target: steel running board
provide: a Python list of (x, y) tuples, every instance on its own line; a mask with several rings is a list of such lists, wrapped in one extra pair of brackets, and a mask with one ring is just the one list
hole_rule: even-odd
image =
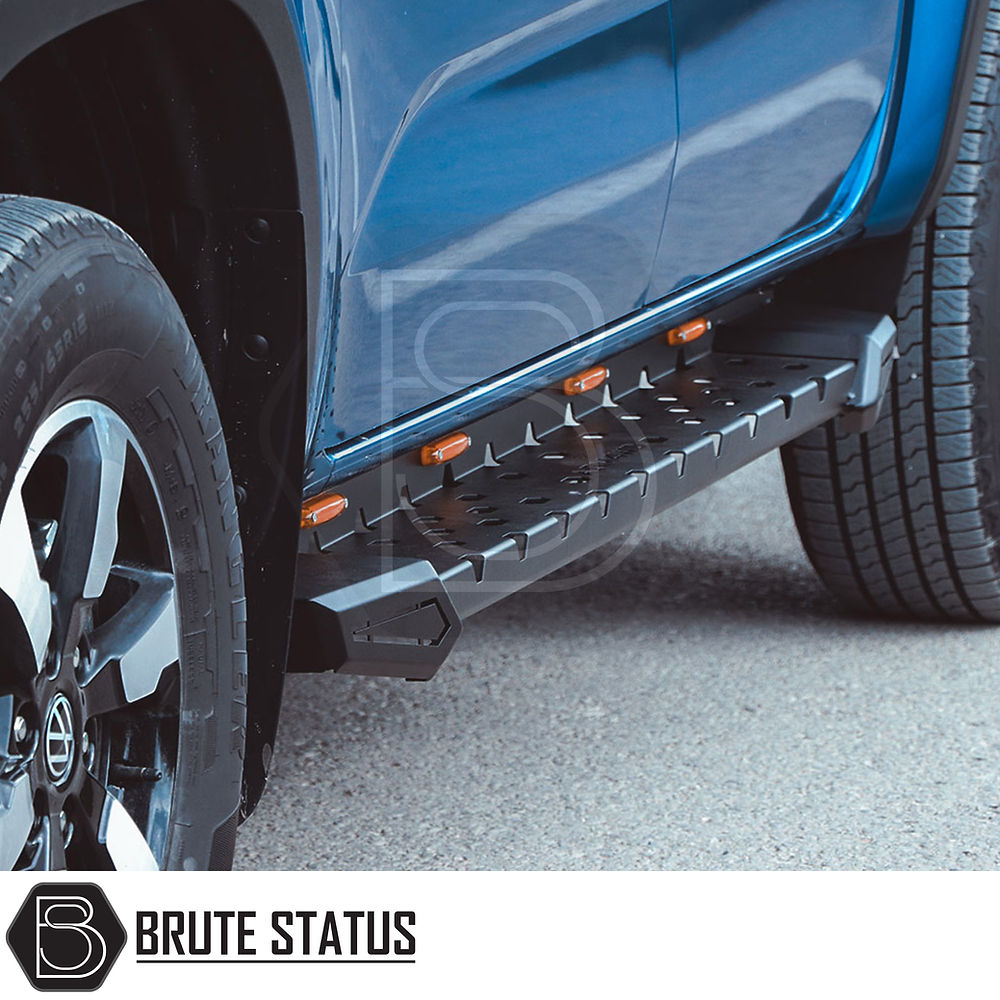
[(857, 428), (873, 422), (891, 365), (896, 329), (886, 316), (836, 311), (783, 314), (767, 309), (755, 322), (723, 327), (716, 335), (678, 349), (658, 338), (605, 362), (611, 374), (606, 387), (570, 399), (558, 389), (546, 389), (468, 427), (475, 449), (444, 467), (427, 469), (411, 454), (339, 485), (351, 512), (312, 533), (299, 560), (298, 591), (289, 669), (430, 679), (453, 647), (464, 619), (598, 547), (643, 526), (653, 515), (822, 423), (846, 413)]

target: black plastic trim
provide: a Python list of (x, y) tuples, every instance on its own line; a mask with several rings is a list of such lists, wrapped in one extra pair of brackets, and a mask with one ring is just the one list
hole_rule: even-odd
[[(306, 303), (310, 374), (317, 356), (317, 333), (321, 248), (319, 177), (309, 89), (295, 27), (285, 4), (269, 0), (227, 0), (250, 20), (258, 32), (273, 61), (284, 96), (295, 154), (299, 193), (299, 206), (304, 216), (307, 272)], [(0, 80), (26, 58), (52, 40), (104, 15), (129, 7), (161, 0), (81, 0), (40, 4), (35, 0), (0, 0)]]
[(374, 556), (331, 563), (330, 556), (301, 556), (298, 569), (296, 624), (289, 656), (289, 672), (322, 672), (337, 664), (338, 672), (371, 676), (385, 676), (428, 681), (452, 649), (462, 629), (461, 619), (434, 566), (424, 559), (387, 560)]
[(982, 37), (985, 30), (989, 8), (989, 0), (969, 0), (962, 46), (946, 124), (934, 170), (908, 228), (914, 227), (927, 219), (936, 207), (944, 191), (958, 157), (969, 103), (978, 69)]

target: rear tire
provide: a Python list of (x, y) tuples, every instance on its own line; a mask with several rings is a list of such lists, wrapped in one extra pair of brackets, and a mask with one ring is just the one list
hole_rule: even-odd
[(1000, 622), (1000, 91), (997, 62), (1000, 45), (1000, 2), (993, 0), (957, 165), (934, 215), (913, 233), (905, 279), (898, 301), (899, 353), (881, 417), (869, 434), (844, 434), (833, 424), (817, 429), (782, 450), (791, 508), (806, 551), (822, 579), (839, 598), (855, 608), (928, 619)]

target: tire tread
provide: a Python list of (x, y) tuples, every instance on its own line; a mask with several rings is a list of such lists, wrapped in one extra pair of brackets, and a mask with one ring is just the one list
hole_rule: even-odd
[(825, 583), (849, 606), (890, 615), (970, 621), (1000, 621), (1000, 564), (994, 523), (997, 501), (985, 484), (999, 481), (993, 468), (994, 443), (986, 419), (976, 293), (988, 265), (984, 260), (986, 214), (996, 179), (1000, 109), (998, 97), (998, 53), (1000, 49), (1000, 0), (991, 0), (989, 20), (957, 163), (933, 216), (915, 230), (897, 307), (899, 351), (882, 414), (874, 429), (861, 436), (843, 433), (832, 423), (785, 447), (783, 457), (793, 513), (807, 553)]

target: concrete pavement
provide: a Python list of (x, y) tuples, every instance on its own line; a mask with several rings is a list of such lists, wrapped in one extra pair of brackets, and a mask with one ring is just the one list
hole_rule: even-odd
[[(430, 684), (322, 675), (289, 678), (272, 780), (260, 808), (239, 833), (236, 867), (251, 869), (919, 869), (1000, 867), (1000, 636), (997, 628), (925, 625), (857, 618), (837, 608), (814, 576), (799, 547), (786, 503), (778, 458), (771, 456), (657, 518), (637, 551), (580, 587), (521, 594), (473, 619), (451, 660)], [(568, 571), (571, 576), (615, 558), (606, 549)]]

